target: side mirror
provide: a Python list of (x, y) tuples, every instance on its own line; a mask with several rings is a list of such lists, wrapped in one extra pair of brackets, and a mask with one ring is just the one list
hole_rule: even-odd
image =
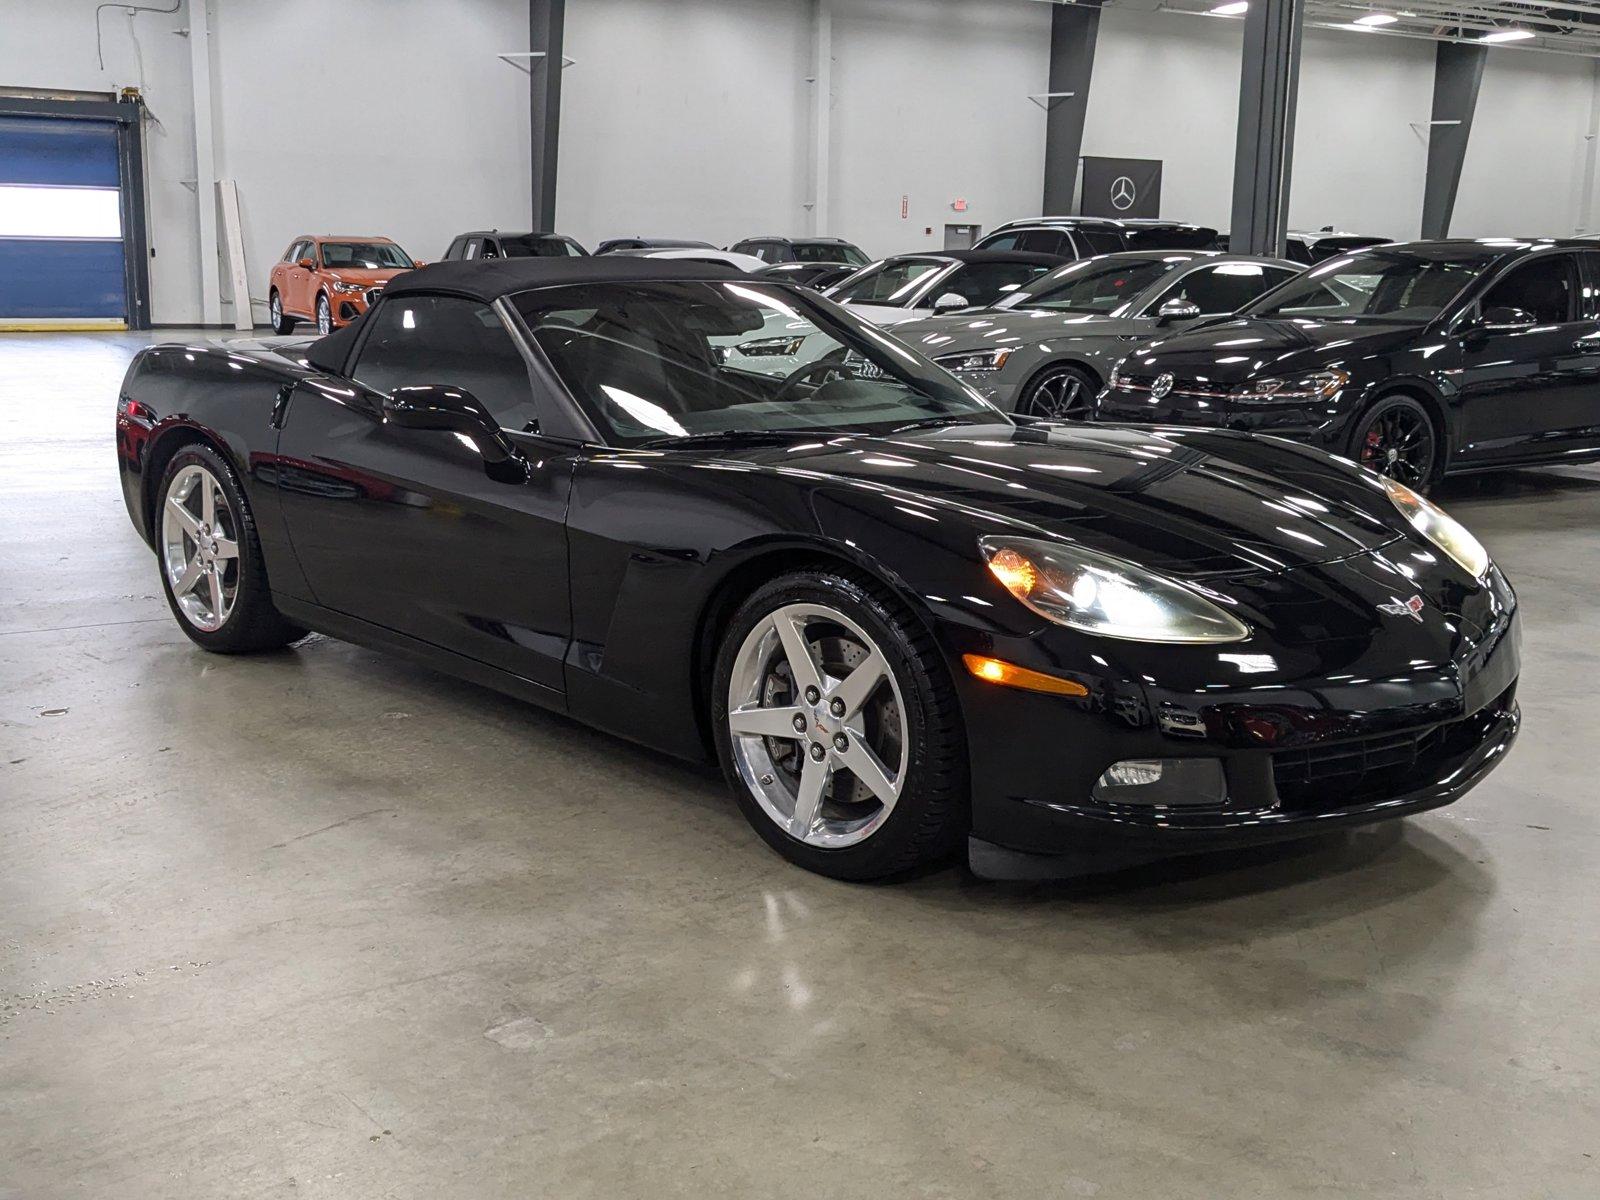
[(315, 270), (315, 265), (313, 260), (309, 258), (302, 258), (296, 262), (296, 266), (304, 270), (311, 271)]
[(438, 384), (399, 387), (383, 401), (384, 420), (401, 428), (422, 431), (448, 432), (466, 437), (483, 457), (486, 469), (493, 478), (521, 482), (527, 479), (526, 461), (489, 412), (471, 393), (462, 388)]
[(1528, 329), (1535, 325), (1536, 321), (1533, 315), (1522, 309), (1511, 307), (1494, 307), (1484, 311), (1481, 317), (1474, 325), (1475, 329), (1484, 332), (1512, 332)]
[(1196, 319), (1202, 315), (1200, 307), (1194, 302), (1177, 297), (1166, 301), (1161, 305), (1156, 314), (1158, 322), (1164, 325), (1182, 321)]
[(946, 311), (969, 307), (969, 302), (965, 296), (951, 291), (938, 296), (934, 301), (933, 308), (935, 312)]

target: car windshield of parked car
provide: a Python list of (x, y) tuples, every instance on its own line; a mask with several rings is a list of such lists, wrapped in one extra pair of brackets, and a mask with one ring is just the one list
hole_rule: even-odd
[(539, 289), (514, 298), (534, 340), (607, 442), (627, 446), (700, 436), (766, 433), (887, 433), (912, 425), (1004, 422), (1008, 419), (962, 383), (874, 327), (794, 289), (755, 282), (720, 280), (578, 284)]
[(1044, 264), (1004, 262), (980, 262), (965, 265), (939, 284), (935, 294), (924, 296), (922, 304), (931, 304), (944, 295), (959, 295), (968, 307), (987, 307), (1055, 268)]
[(830, 297), (839, 302), (852, 302), (893, 306), (906, 304), (925, 283), (928, 276), (949, 266), (947, 261), (928, 259), (897, 259), (883, 262), (858, 273), (837, 286)]
[(501, 235), (500, 240), (504, 258), (536, 257), (578, 257), (585, 256), (581, 247), (564, 237), (535, 235), (509, 236)]
[(347, 242), (325, 242), (321, 244), (323, 267), (330, 269), (411, 269), (414, 265), (412, 259), (397, 245), (389, 243)]
[(1271, 319), (1355, 320), (1360, 319), (1422, 324), (1439, 315), (1497, 256), (1492, 251), (1446, 258), (1374, 251), (1329, 260), (1271, 291), (1243, 310), (1242, 315)]
[(797, 242), (791, 245), (795, 261), (814, 263), (846, 263), (853, 266), (866, 266), (870, 261), (864, 253), (853, 245), (830, 242)]
[(1111, 315), (1117, 313), (1164, 275), (1190, 261), (1184, 256), (1169, 256), (1162, 258), (1140, 259), (1088, 260), (1056, 270), (1013, 292), (998, 302), (997, 307), (1007, 309), (1040, 309), (1072, 313)]

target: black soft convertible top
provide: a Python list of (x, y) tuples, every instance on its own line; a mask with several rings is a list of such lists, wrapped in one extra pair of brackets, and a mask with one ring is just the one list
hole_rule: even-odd
[[(395, 276), (383, 289), (384, 298), (416, 294), (446, 294), (486, 302), (540, 287), (569, 284), (663, 280), (747, 279), (744, 273), (721, 263), (639, 258), (631, 256), (562, 257), (443, 261)], [(310, 363), (320, 369), (341, 373), (367, 316), (361, 318), (312, 344), (305, 352)]]

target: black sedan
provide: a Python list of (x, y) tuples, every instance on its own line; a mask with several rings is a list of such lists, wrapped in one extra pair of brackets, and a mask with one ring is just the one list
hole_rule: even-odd
[(1446, 472), (1590, 459), (1600, 453), (1600, 252), (1587, 243), (1485, 239), (1385, 245), (1330, 260), (1258, 299), (1236, 317), (1151, 343), (1121, 361), (1095, 407), (1096, 419), (1205, 425), (1281, 434), (1348, 456), (1422, 491)]
[[(184, 632), (203, 649), (227, 654), (284, 647), (311, 630), (394, 650), (677, 756), (718, 760), (754, 829), (781, 854), (810, 869), (851, 880), (889, 876), (969, 845), (975, 865), (989, 874), (1090, 867), (1357, 825), (1450, 803), (1483, 778), (1515, 738), (1519, 631), (1514, 592), (1469, 532), (1406, 488), (1312, 449), (1225, 432), (1019, 425), (920, 355), (815, 294), (704, 265), (609, 257), (441, 264), (403, 275), (361, 321), (296, 353), (195, 345), (156, 345), (133, 360), (118, 400), (117, 451), (129, 516), (155, 552), (161, 585)], [(718, 346), (783, 320), (808, 323), (833, 349), (783, 374), (728, 365)]]

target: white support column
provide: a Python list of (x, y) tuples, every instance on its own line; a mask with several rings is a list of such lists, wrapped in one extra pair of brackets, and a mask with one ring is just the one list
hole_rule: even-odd
[(812, 15), (813, 32), (811, 92), (810, 203), (809, 232), (814, 235), (826, 235), (829, 231), (832, 83), (832, 0), (813, 0)]
[(1596, 229), (1596, 201), (1597, 159), (1600, 155), (1600, 59), (1593, 64), (1591, 102), (1586, 141), (1584, 168), (1577, 212), (1576, 233), (1593, 233)]
[[(219, 252), (217, 229), (216, 157), (213, 119), (208, 0), (188, 0), (189, 43), (192, 86), (198, 228), (198, 241), (202, 323), (211, 326), (222, 325)], [(243, 314), (250, 316), (248, 294), (243, 299)]]

